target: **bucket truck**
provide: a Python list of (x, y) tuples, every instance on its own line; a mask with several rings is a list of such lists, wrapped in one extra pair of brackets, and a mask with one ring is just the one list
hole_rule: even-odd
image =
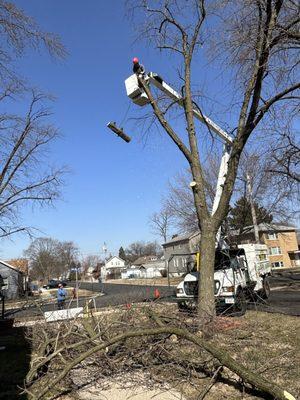
[[(268, 277), (272, 271), (268, 260), (267, 245), (256, 244), (239, 245), (237, 249), (229, 249), (227, 244), (221, 239), (221, 232), (219, 229), (216, 239), (216, 250), (214, 279), (216, 303), (219, 305), (234, 307), (237, 311), (243, 313), (246, 309), (246, 302), (249, 297), (253, 298), (258, 296), (264, 298), (268, 298), (270, 291)], [(147, 85), (154, 86), (165, 94), (179, 105), (183, 106), (183, 97), (164, 81), (161, 76), (152, 72), (146, 73), (143, 66), (140, 67), (136, 58), (134, 58), (134, 74), (125, 80), (125, 84), (127, 95), (134, 103), (140, 106), (144, 106), (150, 103), (146, 93), (139, 84), (138, 75), (142, 76)], [(212, 209), (212, 216), (217, 210), (227, 172), (228, 162), (233, 141), (232, 137), (209, 118), (202, 113), (198, 108), (194, 108), (193, 113), (195, 118), (204, 124), (221, 138), (224, 143), (223, 148), (223, 153), (219, 171), (216, 192)], [(201, 268), (197, 262), (198, 266), (197, 271), (191, 271), (185, 276), (183, 281), (177, 286), (176, 293), (179, 308), (182, 309), (195, 307), (197, 303), (198, 289), (198, 280), (201, 279)]]

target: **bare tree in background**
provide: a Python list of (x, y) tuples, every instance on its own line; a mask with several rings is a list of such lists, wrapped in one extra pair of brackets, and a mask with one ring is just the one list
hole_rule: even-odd
[(267, 214), (271, 213), (276, 221), (288, 221), (293, 217), (296, 210), (293, 204), (295, 194), (296, 184), (291, 184), (287, 185), (280, 177), (277, 172), (270, 169), (270, 165), (272, 165), (272, 159), (273, 155), (271, 151), (258, 151), (250, 153), (244, 153), (241, 159), (236, 188), (236, 194), (242, 197), (246, 196), (249, 200), (250, 194), (247, 188), (247, 181), (251, 184), (252, 194), (251, 192), (252, 200), (265, 208)]
[(288, 184), (288, 186), (298, 186), (299, 191), (300, 175), (300, 145), (299, 132), (288, 130), (285, 132), (280, 133), (281, 138), (280, 142), (273, 145), (272, 152), (272, 159), (269, 167), (269, 171), (274, 174), (279, 175), (282, 181), (285, 185)]
[(82, 270), (84, 276), (87, 277), (91, 278), (92, 275), (89, 275), (89, 270), (97, 268), (97, 266), (101, 264), (102, 262), (101, 257), (97, 255), (86, 255), (88, 256), (84, 256), (81, 260)]
[[(159, 99), (149, 86), (143, 75), (139, 75), (138, 80), (148, 97), (154, 114), (159, 124), (184, 156), (188, 163), (193, 177), (193, 195), (201, 237), (200, 249), (201, 277), (199, 281), (199, 311), (200, 322), (215, 317), (214, 283), (215, 240), (217, 231), (228, 214), (230, 201), (237, 175), (240, 158), (249, 138), (260, 125), (261, 121), (267, 118), (270, 111), (274, 114), (279, 106), (286, 102), (294, 102), (298, 100), (297, 91), (300, 87), (298, 72), (296, 67), (299, 62), (299, 6), (291, 0), (225, 1), (201, 1), (195, 2), (165, 1), (153, 2), (152, 1), (133, 1), (137, 11), (143, 10), (147, 17), (142, 16), (144, 22), (142, 34), (153, 42), (160, 49), (175, 53), (181, 60), (179, 69), (182, 98), (187, 135), (173, 128), (165, 108), (161, 109)], [(219, 55), (215, 52), (219, 65), (225, 66), (236, 74), (235, 87), (236, 98), (234, 122), (232, 131), (235, 135), (228, 164), (228, 170), (222, 190), (222, 194), (216, 211), (211, 215), (208, 204), (203, 169), (203, 134), (199, 135), (192, 109), (201, 107), (195, 104), (192, 91), (193, 85), (192, 74), (193, 58), (199, 47), (211, 46), (206, 35), (208, 29), (211, 36), (215, 36)], [(177, 104), (170, 104), (170, 108), (174, 108)], [(217, 14), (220, 18), (218, 27)]]
[(136, 260), (138, 258), (142, 256), (157, 255), (161, 255), (162, 251), (161, 247), (156, 241), (152, 242), (137, 241), (130, 244), (129, 245), (125, 250), (126, 257), (126, 261), (132, 262)]
[[(36, 205), (42, 206), (51, 204), (59, 197), (64, 169), (49, 165), (47, 154), (51, 144), (58, 136), (58, 130), (48, 121), (51, 114), (47, 104), (51, 98), (36, 90), (29, 90), (22, 75), (21, 79), (17, 69), (17, 59), (25, 55), (28, 49), (40, 50), (43, 46), (55, 59), (61, 59), (65, 57), (66, 51), (57, 35), (43, 31), (37, 23), (22, 10), (12, 3), (0, 0), (0, 102), (2, 110), (0, 116), (0, 237), (5, 237), (20, 232), (32, 233), (32, 227), (26, 226), (22, 223), (21, 215), (24, 207)], [(15, 107), (20, 107), (20, 101), (23, 107), (27, 108), (23, 115), (14, 112)]]
[[(236, 201), (242, 197), (247, 197), (249, 200), (249, 193), (247, 187), (247, 173), (251, 180), (253, 201), (259, 206), (264, 208), (266, 212), (266, 216), (271, 213), (276, 221), (283, 221), (287, 222), (293, 218), (297, 210), (294, 206), (294, 200), (296, 188), (286, 184), (275, 172), (270, 171), (271, 159), (271, 153), (266, 154), (265, 149), (259, 153), (258, 151), (250, 153), (246, 151), (241, 158), (233, 194), (231, 201), (231, 208)], [(166, 193), (163, 197), (162, 202), (163, 207), (168, 209), (172, 215), (173, 225), (177, 230), (177, 232), (185, 234), (194, 232), (199, 230), (197, 215), (194, 202), (193, 194), (189, 186), (192, 179), (191, 173), (188, 170), (177, 174), (169, 183)], [(204, 166), (205, 183), (207, 188), (209, 209), (211, 209), (215, 193), (218, 167), (216, 157), (209, 157), (207, 165)], [(223, 225), (222, 233), (227, 237), (231, 236), (231, 226), (227, 219)], [(249, 210), (244, 211), (248, 214)]]
[(62, 242), (58, 242), (57, 251), (57, 256), (61, 271), (65, 279), (68, 275), (73, 265), (78, 265), (79, 261), (79, 250), (75, 243), (71, 241), (64, 241)]
[(42, 237), (34, 239), (24, 254), (29, 259), (30, 265), (30, 276), (36, 279), (40, 279), (44, 281), (48, 281), (51, 279), (66, 278), (69, 273), (72, 266), (78, 264), (78, 247), (71, 241), (66, 241), (62, 242), (56, 239), (47, 237)]
[(186, 172), (178, 173), (169, 183), (168, 187), (167, 192), (163, 197), (162, 201), (165, 207), (169, 210), (172, 215), (174, 219), (174, 223), (179, 233), (190, 233), (198, 230), (199, 229), (197, 216), (192, 191), (190, 190), (189, 183), (191, 180), (191, 175), (188, 171)]
[(18, 232), (32, 233), (32, 227), (23, 225), (22, 220), (23, 206), (50, 205), (59, 197), (65, 168), (55, 168), (48, 164), (47, 153), (50, 145), (58, 136), (58, 131), (53, 125), (48, 123), (48, 119), (51, 113), (47, 105), (48, 97), (40, 93), (32, 91), (27, 113), (23, 116), (5, 113), (0, 116), (0, 237), (5, 237)]
[[(193, 195), (189, 185), (192, 179), (192, 174), (188, 169), (184, 172), (178, 173), (173, 179), (169, 181), (167, 192), (163, 197), (162, 203), (164, 208), (168, 210), (172, 217), (173, 224), (181, 234), (191, 233), (197, 231), (199, 228), (198, 220)], [(212, 157), (208, 157), (207, 163), (203, 169), (204, 179), (206, 189), (208, 206), (211, 211), (215, 192), (219, 165), (216, 157), (210, 156)]]
[(49, 281), (51, 279), (58, 278), (62, 271), (62, 267), (59, 261), (58, 252), (58, 247), (59, 243), (56, 239), (50, 238), (37, 238), (31, 243), (29, 247), (23, 254), (29, 259), (30, 263), (30, 268), (29, 273), (32, 278), (41, 280), (45, 282)]
[(149, 223), (153, 233), (157, 235), (163, 239), (165, 243), (166, 242), (168, 238), (170, 233), (170, 229), (172, 228), (174, 220), (173, 214), (169, 207), (162, 207), (162, 209), (158, 212), (153, 213), (150, 217), (149, 219)]
[(60, 40), (59, 36), (55, 34), (43, 31), (39, 25), (35, 22), (33, 18), (28, 15), (14, 4), (6, 1), (0, 0), (0, 31), (1, 35), (0, 46), (0, 87), (8, 92), (14, 87), (15, 90), (17, 81), (21, 81), (16, 71), (15, 60), (24, 55), (27, 49), (32, 48), (38, 51), (42, 46), (48, 51), (50, 55), (56, 58), (64, 58), (66, 55), (66, 50)]

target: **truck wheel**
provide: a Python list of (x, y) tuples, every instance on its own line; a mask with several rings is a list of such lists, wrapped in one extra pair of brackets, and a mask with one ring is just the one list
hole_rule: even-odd
[(187, 307), (185, 302), (179, 302), (177, 303), (178, 305), (178, 310), (181, 311), (187, 311)]
[(243, 290), (239, 289), (237, 293), (235, 299), (235, 309), (234, 316), (243, 316), (246, 312), (247, 308), (247, 304), (245, 295), (243, 291)]
[(196, 310), (197, 302), (193, 300), (190, 300), (186, 301), (178, 302), (178, 307), (179, 311), (186, 312), (192, 312)]
[(270, 295), (271, 290), (270, 288), (270, 284), (269, 280), (267, 276), (265, 276), (263, 280), (263, 288), (261, 293), (261, 297), (264, 299), (268, 299)]

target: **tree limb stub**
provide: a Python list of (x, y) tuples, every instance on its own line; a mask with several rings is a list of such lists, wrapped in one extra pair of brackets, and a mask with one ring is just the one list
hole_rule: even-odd
[(225, 366), (230, 370), (235, 373), (247, 383), (252, 385), (263, 392), (273, 396), (276, 400), (295, 400), (295, 398), (289, 393), (274, 383), (267, 380), (260, 375), (248, 369), (235, 360), (224, 350), (216, 347), (215, 344), (205, 340), (194, 334), (192, 334), (185, 330), (172, 326), (160, 326), (152, 329), (144, 329), (132, 331), (128, 331), (91, 348), (83, 353), (66, 365), (62, 372), (53, 380), (48, 384), (36, 395), (32, 396), (32, 399), (37, 400), (42, 399), (47, 392), (56, 386), (61, 380), (65, 378), (72, 369), (86, 359), (96, 353), (119, 342), (130, 338), (169, 334), (174, 334), (204, 349), (219, 361), (221, 365)]

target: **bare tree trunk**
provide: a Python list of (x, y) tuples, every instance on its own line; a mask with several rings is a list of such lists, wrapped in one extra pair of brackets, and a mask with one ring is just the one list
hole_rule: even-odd
[(215, 252), (215, 232), (209, 227), (203, 227), (201, 234), (200, 249), (200, 273), (199, 282), (198, 313), (201, 324), (205, 324), (213, 319), (215, 315), (214, 283), (214, 274)]

